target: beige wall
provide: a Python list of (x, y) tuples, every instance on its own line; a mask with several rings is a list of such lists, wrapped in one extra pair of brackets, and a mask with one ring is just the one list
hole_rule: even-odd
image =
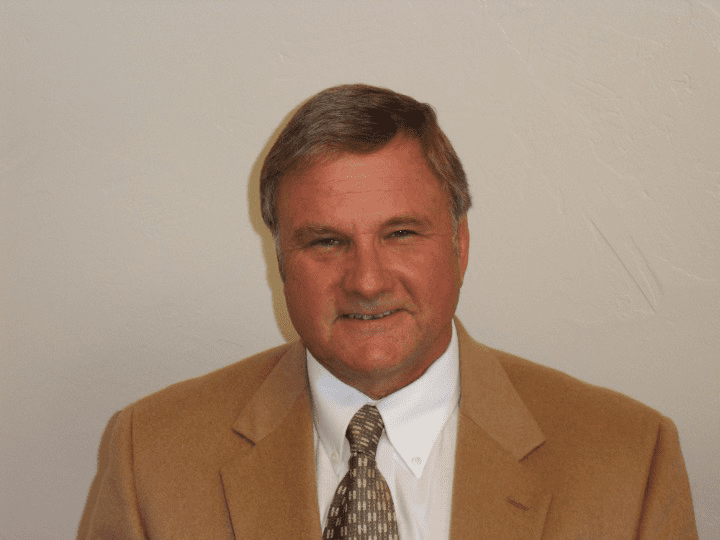
[(0, 536), (6, 539), (73, 539), (95, 468), (98, 442), (111, 413), (143, 395), (291, 338), (268, 236), (261, 225), (256, 198), (258, 162), (270, 136), (293, 106), (325, 86), (358, 81), (387, 86), (433, 103), (470, 176), (475, 203), (470, 215), (471, 261), (458, 314), (477, 339), (626, 393), (676, 419), (695, 496), (698, 523), (703, 539), (720, 538), (720, 4), (719, 0), (485, 1), (423, 2), (391, 1), (81, 2), (0, 2), (0, 358)]

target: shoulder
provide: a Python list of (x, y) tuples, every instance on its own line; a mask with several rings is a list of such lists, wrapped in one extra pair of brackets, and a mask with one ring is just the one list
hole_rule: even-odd
[(551, 447), (560, 446), (577, 450), (585, 449), (591, 455), (601, 448), (606, 454), (603, 459), (615, 456), (651, 456), (659, 439), (666, 433), (677, 438), (675, 426), (672, 421), (657, 411), (622, 393), (587, 383), (565, 373), (501, 351), (493, 350), (494, 354), (520, 397), (538, 424)]
[(529, 408), (544, 416), (551, 415), (561, 412), (581, 416), (593, 416), (597, 415), (627, 418), (644, 418), (658, 422), (663, 415), (634, 399), (619, 392), (587, 383), (560, 371), (499, 350), (493, 351), (515, 388)]
[(469, 362), (474, 368), (467, 371), (475, 378), (488, 378), (483, 384), (471, 386), (482, 391), (489, 391), (488, 385), (507, 384), (520, 399), (546, 435), (556, 427), (564, 429), (585, 429), (588, 425), (614, 423), (620, 426), (636, 427), (643, 424), (658, 426), (664, 418), (661, 414), (647, 406), (619, 392), (587, 383), (560, 371), (480, 343), (471, 337), (460, 323), (456, 321), (462, 358), (461, 363)]
[(143, 398), (127, 407), (125, 412), (133, 414), (133, 424), (152, 426), (157, 429), (158, 425), (179, 427), (183, 425), (214, 422), (232, 423), (248, 402), (281, 358), (294, 344), (290, 343), (279, 346), (254, 355), (199, 377), (176, 383)]
[(482, 354), (494, 358), (541, 431), (544, 441), (523, 458), (523, 464), (546, 489), (553, 493), (554, 515), (583, 516), (589, 521), (581, 526), (587, 530), (607, 528), (609, 538), (641, 526), (641, 530), (664, 530), (667, 537), (695, 538), (691, 498), (677, 430), (672, 420), (653, 409), (621, 393), (586, 383), (559, 371), (504, 352), (478, 345)]

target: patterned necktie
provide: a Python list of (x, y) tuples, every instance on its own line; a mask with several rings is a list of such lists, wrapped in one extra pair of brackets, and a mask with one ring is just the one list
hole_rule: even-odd
[(366, 404), (355, 415), (349, 424), (346, 434), (351, 450), (351, 456), (349, 460), (349, 470), (338, 486), (329, 511), (323, 539), (346, 540), (398, 540), (398, 530), (394, 506), (389, 488), (376, 465), (375, 456), (379, 440), (384, 428), (383, 421), (376, 407)]

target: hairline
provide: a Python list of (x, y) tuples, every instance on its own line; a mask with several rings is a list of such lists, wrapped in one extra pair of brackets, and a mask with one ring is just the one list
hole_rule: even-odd
[(279, 219), (277, 201), (282, 185), (290, 179), (299, 177), (318, 165), (329, 164), (340, 159), (345, 156), (366, 156), (383, 150), (393, 145), (405, 142), (414, 142), (418, 145), (426, 166), (439, 183), (443, 191), (448, 196), (451, 215), (454, 222), (458, 222), (468, 212), (456, 207), (456, 200), (452, 192), (451, 182), (441, 177), (429, 157), (429, 153), (423, 142), (422, 137), (412, 130), (406, 129), (401, 129), (390, 139), (365, 151), (355, 151), (330, 145), (317, 144), (308, 154), (301, 157), (279, 178), (275, 182), (268, 201), (270, 214), (273, 218), (271, 230), (273, 237), (277, 236), (279, 228)]

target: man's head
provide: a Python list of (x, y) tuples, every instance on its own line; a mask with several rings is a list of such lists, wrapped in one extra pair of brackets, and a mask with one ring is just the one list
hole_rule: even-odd
[(337, 377), (374, 398), (383, 397), (416, 380), (446, 349), (452, 333), (452, 320), (467, 263), (469, 236), (465, 216), (470, 199), (462, 166), (436, 122), (431, 107), (387, 90), (358, 85), (333, 88), (322, 92), (302, 106), (279, 137), (264, 164), (261, 181), (263, 216), (276, 240), (288, 309), (293, 323), (308, 350)]
[(471, 205), (471, 199), (465, 174), (461, 163), (449, 141), (438, 125), (435, 113), (431, 106), (390, 90), (361, 84), (335, 86), (318, 93), (302, 105), (279, 135), (264, 162), (260, 176), (261, 208), (263, 220), (276, 239), (278, 230), (277, 195), (282, 180), (286, 177), (298, 174), (320, 162), (327, 162), (343, 154), (368, 154), (380, 149), (399, 136), (417, 140), (429, 168), (438, 179), (450, 198), (453, 218), (456, 222), (465, 216)]

